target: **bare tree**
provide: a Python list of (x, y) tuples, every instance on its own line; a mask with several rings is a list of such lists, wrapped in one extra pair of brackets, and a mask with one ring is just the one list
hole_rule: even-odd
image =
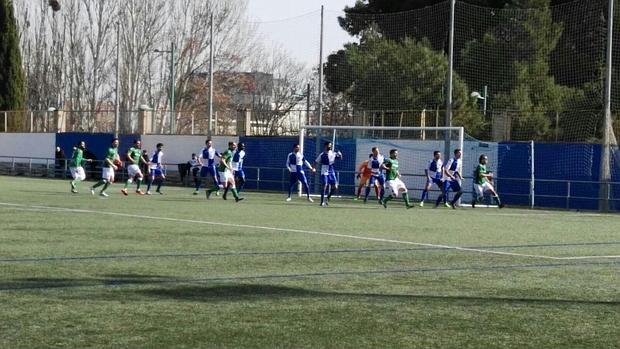
[(271, 51), (265, 54), (261, 64), (256, 67), (257, 70), (269, 74), (272, 80), (271, 91), (266, 90), (256, 94), (253, 103), (253, 118), (258, 129), (261, 134), (272, 135), (277, 135), (290, 130), (291, 118), (296, 117), (298, 121), (301, 114), (293, 116), (291, 112), (296, 107), (301, 105), (305, 97), (306, 86), (311, 80), (311, 69), (308, 69), (305, 65), (295, 62), (287, 52), (279, 47), (274, 47)]

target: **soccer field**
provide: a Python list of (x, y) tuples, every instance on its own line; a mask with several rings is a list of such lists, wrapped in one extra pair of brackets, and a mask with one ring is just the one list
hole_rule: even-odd
[(336, 199), (326, 209), (297, 197), (287, 204), (284, 194), (242, 193), (246, 200), (239, 203), (219, 197), (192, 196), (192, 189), (164, 187), (164, 196), (121, 196), (119, 183), (108, 190), (110, 198), (89, 195), (88, 183), (81, 183), (79, 194), (70, 194), (68, 181), (6, 177), (0, 177), (0, 348), (532, 348), (619, 348), (620, 340), (620, 216), (589, 213), (535, 211), (516, 209), (405, 209), (402, 202), (393, 202), (387, 210), (376, 204)]

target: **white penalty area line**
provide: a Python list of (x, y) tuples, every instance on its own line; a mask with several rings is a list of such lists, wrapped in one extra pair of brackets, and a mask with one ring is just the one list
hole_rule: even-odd
[(66, 212), (103, 215), (165, 221), (224, 226), (229, 227), (254, 229), (281, 232), (289, 232), (305, 234), (326, 236), (351, 239), (378, 242), (420, 246), (432, 248), (470, 252), (485, 254), (498, 255), (555, 260), (573, 260), (596, 259), (619, 259), (620, 255), (559, 257), (498, 251), (464, 247), (399, 240), (334, 233), (332, 233), (286, 228), (218, 222), (165, 217), (152, 216), (112, 212), (48, 206), (7, 203), (0, 202), (1, 207), (25, 211), (38, 210), (46, 210), (58, 212)]

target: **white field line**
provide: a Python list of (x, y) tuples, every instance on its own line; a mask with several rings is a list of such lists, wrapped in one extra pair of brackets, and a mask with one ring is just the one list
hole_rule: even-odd
[(420, 246), (450, 250), (473, 252), (484, 254), (500, 255), (555, 260), (597, 259), (613, 259), (620, 258), (620, 255), (600, 256), (587, 256), (559, 257), (498, 251), (437, 244), (423, 243), (408, 241), (343, 234), (322, 232), (296, 229), (241, 224), (196, 220), (174, 218), (166, 217), (141, 215), (122, 213), (69, 208), (7, 203), (0, 202), (0, 207), (5, 207), (20, 210), (27, 210), (38, 209), (55, 211), (60, 212), (67, 212), (125, 217), (187, 223), (225, 226), (230, 227), (254, 229), (283, 232), (288, 232), (353, 239), (359, 240), (399, 244)]

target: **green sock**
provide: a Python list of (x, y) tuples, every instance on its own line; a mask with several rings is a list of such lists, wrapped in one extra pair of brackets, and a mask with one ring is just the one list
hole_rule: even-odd
[(406, 192), (402, 194), (402, 196), (407, 206), (410, 206), (410, 202), (408, 192), (407, 194)]
[(385, 198), (384, 197), (384, 202), (387, 202), (393, 199), (394, 197), (391, 195), (389, 196)]
[(101, 191), (101, 192), (105, 192), (105, 190), (109, 187), (110, 183), (111, 182), (106, 181)]
[(127, 189), (131, 182), (129, 179), (125, 182), (124, 189)]
[(236, 200), (237, 199), (239, 198), (238, 193), (236, 188), (231, 188), (232, 193)]
[(135, 190), (140, 190), (140, 187), (142, 183), (142, 181), (143, 180), (139, 179), (137, 181), (137, 189)]

